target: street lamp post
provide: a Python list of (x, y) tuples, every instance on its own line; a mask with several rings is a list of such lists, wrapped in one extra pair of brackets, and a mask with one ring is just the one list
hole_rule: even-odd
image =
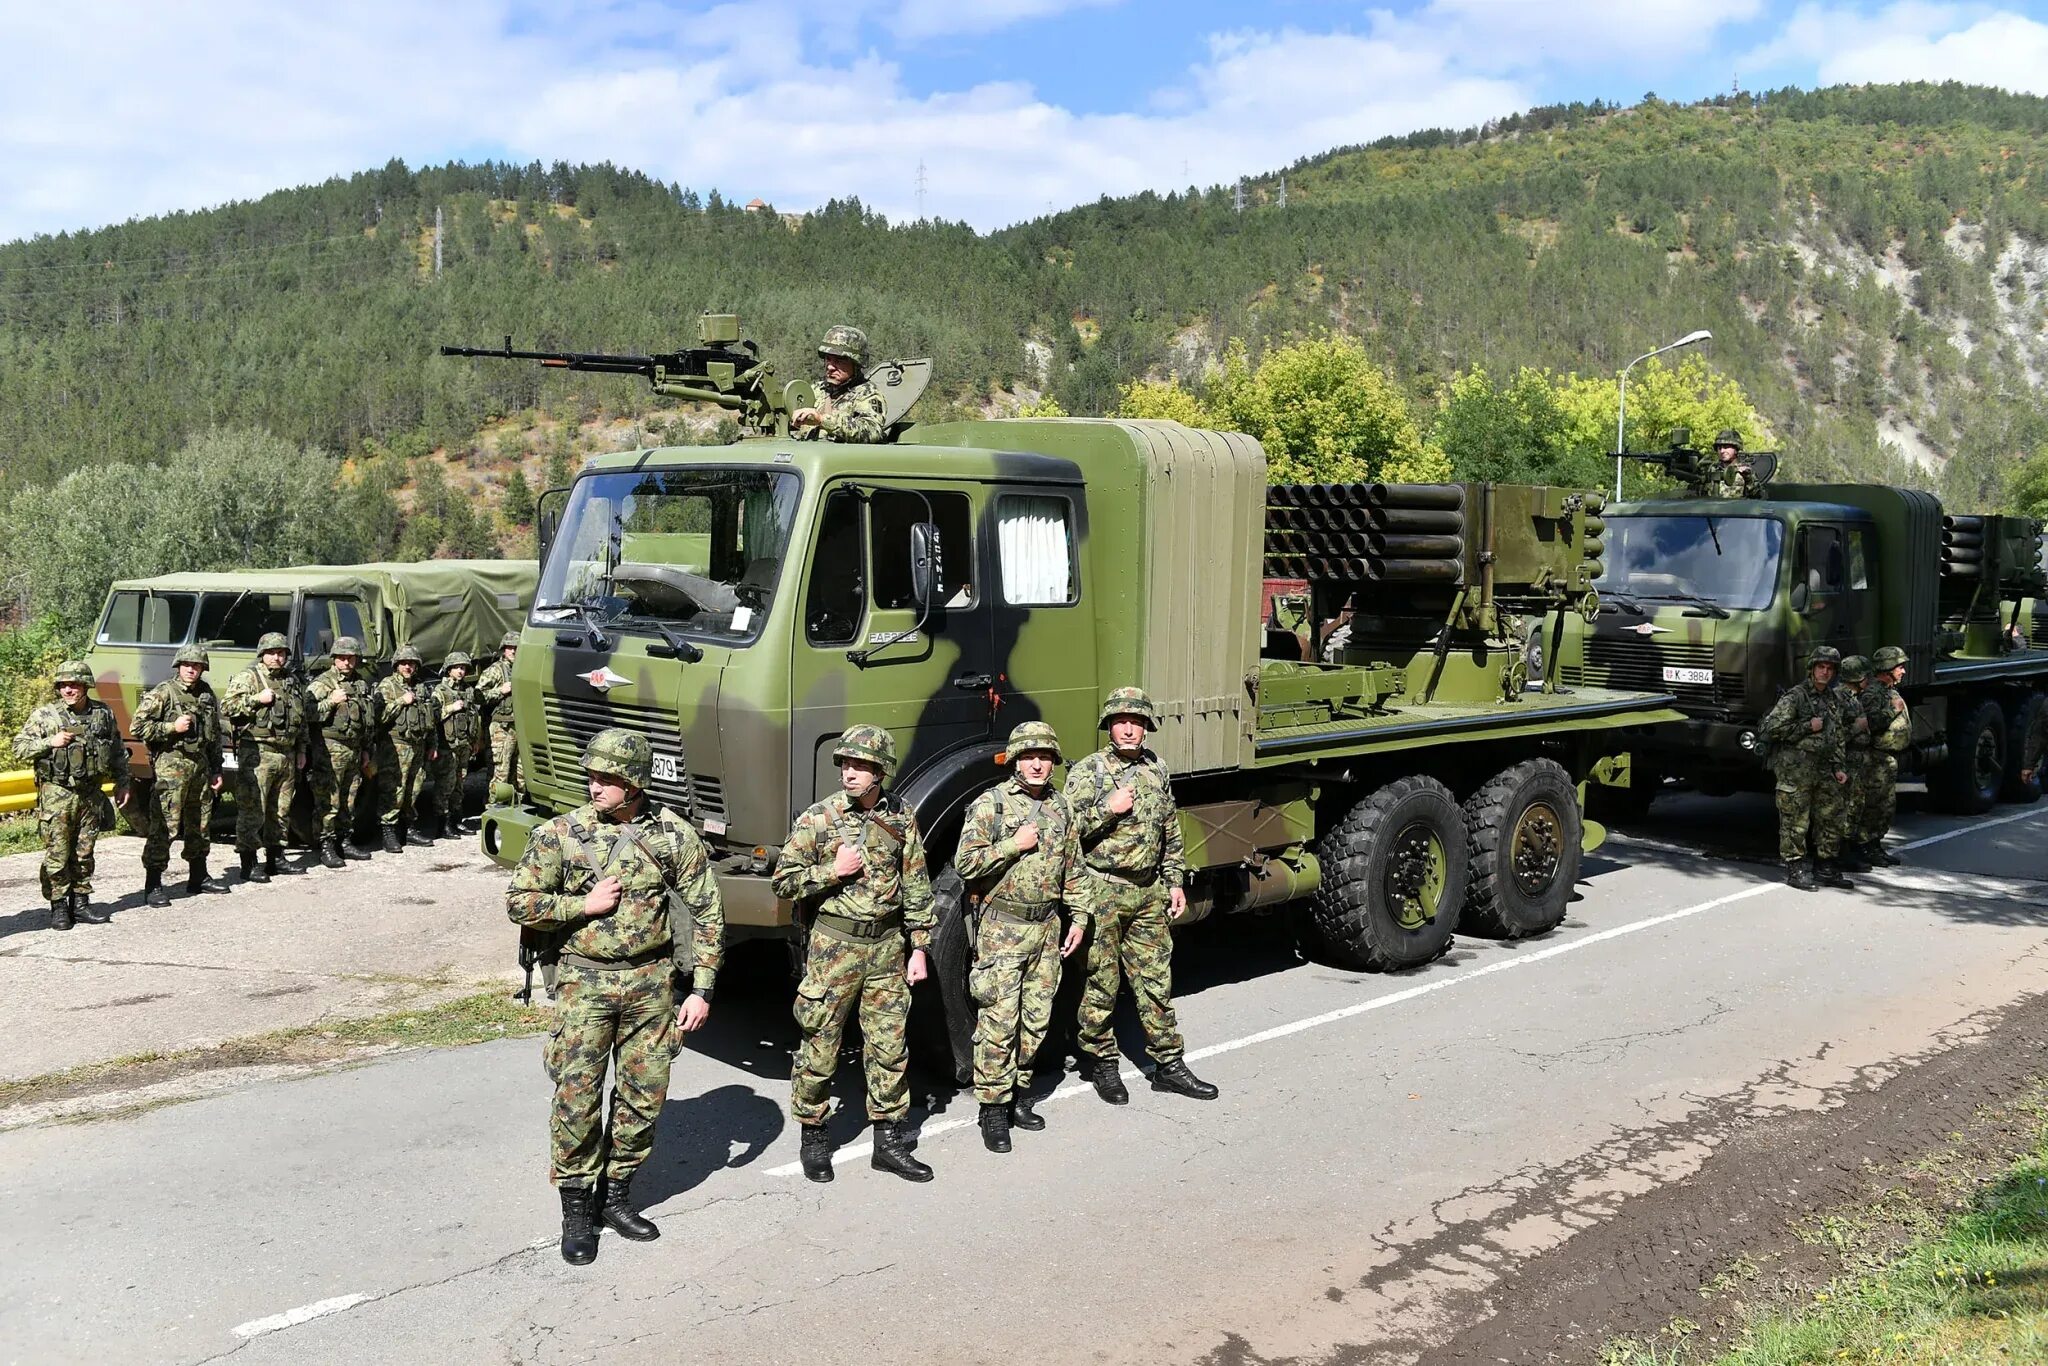
[(1625, 417), (1626, 376), (1635, 365), (1654, 356), (1712, 339), (1712, 333), (1704, 328), (1690, 333), (1678, 340), (1637, 357), (1621, 369), (1618, 381), (1618, 406), (1615, 457), (1615, 502), (1622, 499), (1622, 481)]

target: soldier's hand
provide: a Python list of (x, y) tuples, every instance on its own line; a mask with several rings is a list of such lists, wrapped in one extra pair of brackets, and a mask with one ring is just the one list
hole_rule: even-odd
[(1019, 849), (1027, 852), (1036, 848), (1039, 843), (1040, 833), (1035, 823), (1027, 821), (1016, 830), (1014, 838)]
[(693, 1032), (703, 1026), (710, 1012), (710, 1005), (704, 998), (694, 993), (685, 997), (679, 1008), (677, 1015), (677, 1027), (684, 1032)]
[(210, 790), (216, 793), (220, 792), (224, 786), (224, 776), (217, 772), (212, 778), (210, 782)]
[(912, 949), (907, 962), (905, 977), (908, 984), (914, 985), (926, 979), (928, 975), (928, 963), (925, 951), (921, 949)]
[(791, 427), (802, 427), (816, 425), (820, 420), (820, 413), (818, 409), (810, 407), (806, 407), (796, 410), (791, 417)]
[(50, 744), (53, 749), (61, 749), (67, 747), (74, 738), (73, 733), (67, 730), (59, 730), (51, 739)]
[(465, 704), (459, 700), (446, 703), (443, 708), (444, 714), (450, 714), (464, 710)]
[(320, 700), (319, 707), (324, 711), (330, 711), (338, 708), (345, 699), (345, 694), (338, 689), (329, 693)]
[(191, 730), (193, 718), (188, 714), (180, 714), (172, 725), (173, 731), (179, 734), (187, 733)]
[(1175, 887), (1170, 890), (1169, 899), (1169, 918), (1177, 920), (1185, 913), (1187, 906), (1187, 901), (1185, 889), (1181, 887)]
[(1892, 707), (1895, 713), (1905, 713), (1907, 706), (1903, 697), (1895, 694), (1891, 699)]
[(501, 697), (509, 696), (512, 690), (512, 685), (508, 680), (498, 688), (498, 695)]
[(1085, 925), (1077, 921), (1069, 926), (1060, 947), (1060, 957), (1065, 958), (1071, 957), (1079, 948), (1085, 935), (1086, 929)]
[(266, 687), (254, 700), (263, 705), (269, 705), (275, 702), (275, 694), (273, 689)]
[(1818, 733), (1824, 729), (1824, 718), (1819, 716), (1815, 716), (1810, 719), (1809, 728), (1811, 732)]
[(402, 694), (401, 705), (411, 705), (415, 703), (415, 693), (411, 690), (407, 690)]
[(114, 800), (117, 808), (125, 810), (131, 806), (133, 790), (126, 786), (120, 786), (116, 791)]
[(1833, 777), (1838, 784), (1845, 784), (1847, 781), (1847, 774), (1843, 771), (1836, 771)]
[(301, 770), (306, 769), (308, 762), (308, 756), (301, 752), (296, 758), (296, 767)]
[(853, 877), (864, 868), (864, 860), (861, 849), (857, 845), (849, 843), (842, 843), (835, 852), (833, 866), (835, 876), (842, 879)]
[(594, 918), (611, 914), (619, 903), (621, 892), (621, 881), (615, 876), (608, 876), (598, 882), (586, 896), (583, 904), (585, 915)]
[(1128, 813), (1134, 805), (1135, 789), (1128, 785), (1121, 785), (1113, 790), (1106, 802), (1107, 810), (1118, 815)]

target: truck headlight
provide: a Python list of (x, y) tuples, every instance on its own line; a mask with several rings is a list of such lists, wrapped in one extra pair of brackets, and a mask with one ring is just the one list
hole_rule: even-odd
[(1758, 741), (1758, 737), (1755, 731), (1745, 729), (1738, 735), (1738, 743), (1741, 749), (1747, 752), (1753, 752), (1756, 748)]

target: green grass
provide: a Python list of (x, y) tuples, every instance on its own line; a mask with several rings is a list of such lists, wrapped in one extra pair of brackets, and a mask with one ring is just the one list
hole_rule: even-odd
[(41, 848), (36, 821), (31, 814), (0, 818), (0, 856), (37, 851)]

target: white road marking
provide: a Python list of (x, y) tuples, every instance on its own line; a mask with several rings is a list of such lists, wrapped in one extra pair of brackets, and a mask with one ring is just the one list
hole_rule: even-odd
[(365, 1293), (353, 1293), (308, 1304), (276, 1314), (246, 1322), (233, 1328), (232, 1332), (238, 1337), (249, 1339), (272, 1332), (296, 1326), (315, 1319), (344, 1311), (369, 1299)]
[[(1401, 1004), (1495, 974), (1515, 970), (1650, 929), (1657, 928), (1782, 889), (1785, 884), (1772, 880), (1674, 911), (1449, 975), (1407, 989), (1188, 1052), (1188, 1061), (1197, 1061), (1286, 1037)], [(2048, 806), (1983, 821), (1896, 846), (1901, 853), (1980, 831), (2048, 814)], [(923, 1126), (920, 1140), (976, 1125), (976, 1120), (951, 1119)], [(872, 1140), (841, 1147), (833, 1155), (834, 1167), (872, 1154)], [(1069, 1082), (1042, 1099), (1040, 1105), (1093, 1091), (1090, 1082)], [(766, 1175), (777, 1177), (801, 1174), (801, 1161), (770, 1168)], [(1129, 1083), (1148, 1075), (1143, 1069), (1128, 1066), (1120, 1074)]]

